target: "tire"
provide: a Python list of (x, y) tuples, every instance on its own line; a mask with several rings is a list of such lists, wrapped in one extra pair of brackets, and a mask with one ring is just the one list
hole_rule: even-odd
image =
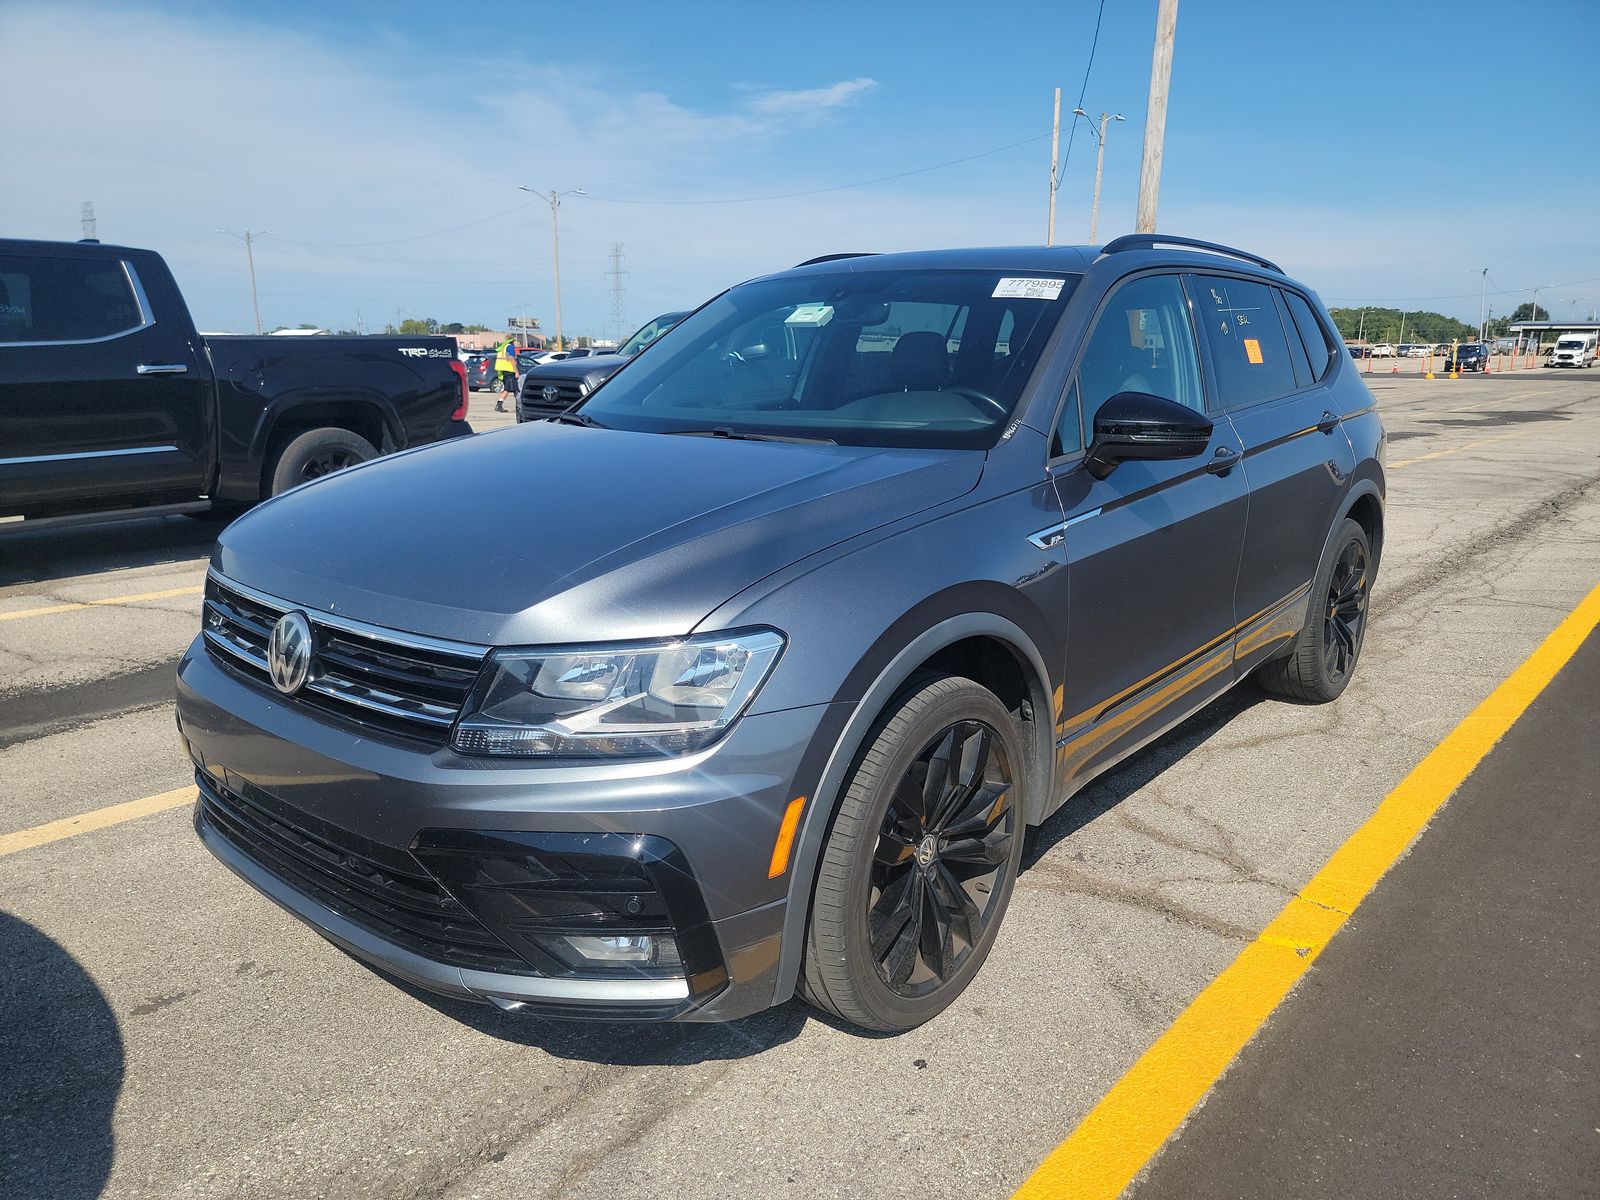
[[(918, 676), (883, 716), (845, 790), (820, 862), (808, 923), (801, 991), (810, 1002), (864, 1029), (900, 1033), (930, 1020), (954, 1001), (981, 968), (1003, 918), (1021, 860), (1024, 839), (1023, 744), (1015, 719), (993, 694), (970, 679), (952, 676)], [(930, 820), (925, 797), (934, 796)]]
[(324, 427), (303, 432), (283, 446), (271, 468), (268, 495), (273, 496), (300, 484), (377, 457), (379, 452), (367, 441), (349, 430), (332, 427)]
[(1328, 703), (1341, 695), (1354, 673), (1364, 638), (1375, 566), (1367, 533), (1357, 521), (1347, 518), (1341, 522), (1310, 588), (1312, 607), (1305, 625), (1286, 656), (1264, 663), (1256, 673), (1257, 682), (1268, 693), (1281, 698), (1308, 703)]

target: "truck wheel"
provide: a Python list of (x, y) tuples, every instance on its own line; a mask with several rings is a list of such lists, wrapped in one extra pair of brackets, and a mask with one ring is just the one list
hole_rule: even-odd
[(268, 495), (274, 496), (290, 488), (378, 456), (378, 451), (366, 440), (346, 429), (328, 427), (310, 430), (300, 434), (283, 446), (272, 468)]

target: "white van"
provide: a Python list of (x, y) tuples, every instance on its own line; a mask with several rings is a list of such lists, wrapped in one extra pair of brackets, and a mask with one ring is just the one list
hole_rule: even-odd
[(1594, 332), (1561, 335), (1546, 365), (1566, 367), (1589, 367), (1595, 362), (1598, 335)]

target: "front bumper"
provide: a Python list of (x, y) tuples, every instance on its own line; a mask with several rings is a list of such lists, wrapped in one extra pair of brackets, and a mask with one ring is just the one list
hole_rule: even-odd
[[(178, 665), (177, 716), (202, 789), (195, 820), (199, 837), (219, 859), (258, 889), (352, 955), (393, 975), (434, 992), (565, 1017), (720, 1020), (746, 1015), (787, 999), (776, 992), (788, 877), (768, 878), (773, 844), (789, 799), (806, 792), (819, 729), (836, 727), (826, 705), (745, 717), (713, 748), (681, 759), (584, 764), (475, 759), (365, 729), (266, 692), (215, 661), (197, 638)], [(394, 936), (359, 907), (351, 908), (230, 831), (226, 808), (212, 805), (249, 796), (298, 829), (329, 832), (367, 850), (361, 871), (423, 876), (451, 901), (463, 889), (423, 867), (429, 841), (571, 835), (640, 835), (681, 851), (681, 876), (693, 882), (695, 916), (674, 935), (697, 948), (677, 975), (650, 978), (590, 976), (581, 970), (553, 973), (508, 942), (496, 947), (514, 969), (498, 969), (494, 955), (480, 961), (432, 951), (430, 942)], [(685, 904), (677, 903), (672, 916), (681, 925)]]

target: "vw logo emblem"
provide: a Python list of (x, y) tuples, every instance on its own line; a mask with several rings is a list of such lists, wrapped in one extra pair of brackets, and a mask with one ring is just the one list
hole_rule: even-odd
[(313, 636), (310, 624), (304, 612), (292, 611), (283, 615), (274, 625), (269, 642), (267, 655), (269, 671), (274, 686), (283, 694), (292, 695), (303, 687), (310, 675), (313, 647)]
[(924, 837), (915, 850), (915, 860), (920, 867), (927, 869), (933, 862), (937, 854), (937, 839), (931, 834)]

